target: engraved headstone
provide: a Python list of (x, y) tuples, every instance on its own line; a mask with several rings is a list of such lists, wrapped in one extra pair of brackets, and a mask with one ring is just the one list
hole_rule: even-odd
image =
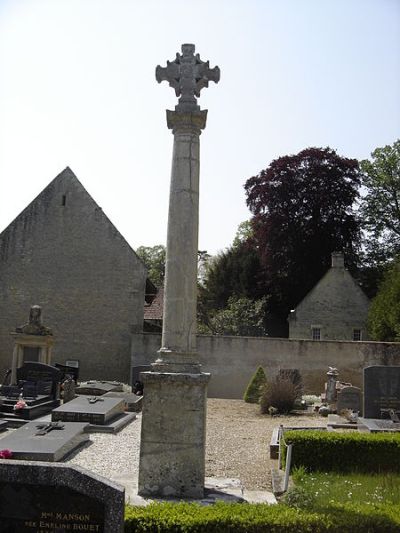
[(17, 382), (19, 383), (24, 382), (35, 383), (41, 391), (37, 394), (44, 394), (52, 396), (53, 399), (59, 399), (59, 389), (61, 377), (61, 372), (53, 366), (38, 362), (27, 362), (17, 369)]
[(49, 364), (37, 362), (27, 362), (17, 369), (16, 374), (17, 384), (8, 386), (1, 387), (1, 404), (0, 408), (1, 416), (8, 419), (12, 419), (16, 422), (27, 420), (32, 420), (48, 413), (60, 404), (59, 393), (61, 372)]
[(0, 528), (2, 533), (17, 533), (76, 531), (89, 531), (99, 533), (122, 533), (124, 516), (124, 488), (106, 479), (78, 467), (49, 463), (2, 460), (0, 464)]
[(390, 409), (399, 414), (400, 410), (400, 366), (372, 366), (364, 368), (364, 418), (371, 418), (378, 419), (384, 417), (388, 418)]
[(362, 398), (361, 389), (357, 387), (351, 386), (346, 386), (341, 389), (338, 393), (337, 398), (337, 412), (339, 415), (342, 410), (349, 409), (356, 412), (361, 413), (362, 405)]

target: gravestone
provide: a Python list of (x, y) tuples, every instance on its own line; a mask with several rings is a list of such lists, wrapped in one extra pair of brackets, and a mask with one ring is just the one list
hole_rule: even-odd
[(111, 391), (118, 392), (122, 392), (123, 388), (121, 383), (117, 382), (109, 381), (91, 381), (86, 383), (81, 383), (79, 387), (76, 388), (75, 392), (79, 395), (84, 395), (99, 396)]
[(339, 415), (341, 411), (345, 409), (349, 409), (356, 412), (361, 413), (362, 405), (362, 396), (361, 389), (357, 387), (351, 386), (347, 386), (338, 391), (337, 397), (337, 412)]
[(75, 391), (76, 387), (76, 384), (72, 376), (68, 375), (64, 382), (63, 380), (62, 386), (63, 398), (63, 404), (67, 403), (72, 400), (76, 397)]
[(36, 384), (42, 391), (38, 393), (44, 393), (44, 389), (46, 390), (46, 394), (50, 396), (55, 400), (59, 400), (59, 390), (61, 378), (61, 372), (53, 366), (38, 362), (26, 362), (24, 365), (17, 369), (17, 382), (28, 382)]
[(74, 378), (74, 380), (76, 384), (79, 378), (79, 366), (77, 367), (75, 366), (63, 365), (59, 363), (55, 363), (54, 366), (61, 371), (61, 381), (67, 380), (67, 376), (72, 376), (73, 380)]
[(378, 419), (384, 417), (389, 417), (390, 409), (400, 414), (400, 366), (371, 366), (364, 368), (364, 418), (371, 418)]
[(119, 485), (76, 466), (66, 466), (62, 464), (36, 463), (24, 461), (2, 460), (0, 464), (0, 527), (2, 533), (46, 533), (66, 531), (83, 531), (101, 533), (122, 533), (124, 516), (124, 489)]
[[(1, 401), (0, 412), (3, 417), (11, 420), (18, 421), (32, 420), (48, 413), (60, 404), (59, 393), (61, 372), (52, 366), (38, 362), (27, 362), (16, 370), (17, 385), (2, 386), (0, 399)], [(25, 405), (19, 409), (19, 400), (23, 400)]]
[(137, 395), (135, 393), (123, 392), (109, 392), (104, 395), (104, 397), (109, 397), (123, 399), (125, 407), (125, 411), (134, 412), (141, 412), (142, 406), (143, 396)]
[(85, 431), (115, 433), (121, 429), (130, 422), (135, 420), (136, 416), (133, 412), (125, 413), (125, 402), (123, 398), (103, 397), (105, 396), (97, 397), (79, 396), (66, 404), (64, 404), (52, 411), (52, 421), (77, 422), (86, 422), (89, 424)]
[(34, 461), (46, 461), (53, 462), (62, 460), (68, 454), (74, 450), (89, 439), (88, 435), (85, 431), (88, 423), (60, 423), (56, 424), (49, 422), (43, 422), (33, 421), (27, 423), (18, 429), (1, 439), (1, 448), (11, 450), (14, 459)]

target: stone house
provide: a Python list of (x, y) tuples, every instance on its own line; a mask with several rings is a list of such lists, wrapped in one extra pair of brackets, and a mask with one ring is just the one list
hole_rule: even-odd
[(80, 379), (111, 379), (128, 382), (130, 373), (130, 354), (131, 334), (142, 330), (147, 270), (143, 263), (84, 188), (72, 171), (66, 167), (0, 235), (0, 373), (10, 368), (13, 348), (12, 330), (25, 321), (31, 305), (36, 304), (42, 307), (45, 321), (55, 334), (52, 362), (74, 361), (80, 366)]
[(369, 306), (369, 300), (360, 287), (345, 267), (343, 253), (332, 253), (332, 266), (320, 280), (290, 314), (288, 318), (290, 339), (333, 340), (350, 340), (355, 341), (368, 340), (366, 325)]

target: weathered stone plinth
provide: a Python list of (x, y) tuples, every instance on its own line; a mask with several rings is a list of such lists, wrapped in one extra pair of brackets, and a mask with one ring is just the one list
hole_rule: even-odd
[(205, 460), (206, 408), (206, 392), (210, 374), (202, 373), (195, 374), (179, 373), (146, 372), (141, 374), (141, 378), (144, 383), (145, 397), (143, 408), (143, 417), (147, 422), (142, 425), (138, 493), (142, 496), (153, 496), (199, 498), (203, 497), (204, 491)]

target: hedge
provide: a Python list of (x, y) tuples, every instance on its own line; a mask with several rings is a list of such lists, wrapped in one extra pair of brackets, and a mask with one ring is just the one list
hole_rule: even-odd
[(294, 509), (282, 504), (276, 505), (254, 504), (231, 504), (221, 502), (208, 506), (191, 503), (158, 503), (143, 507), (126, 506), (124, 533), (263, 533), (267, 532), (272, 533), (326, 533), (398, 533), (400, 529), (400, 506), (382, 504), (374, 506), (356, 506), (351, 504), (332, 506), (316, 512)]
[(290, 430), (284, 432), (285, 442), (293, 444), (291, 467), (303, 466), (309, 471), (363, 472), (367, 473), (380, 472), (400, 472), (400, 433), (384, 433), (378, 434), (353, 432), (349, 433), (343, 433), (312, 430)]

